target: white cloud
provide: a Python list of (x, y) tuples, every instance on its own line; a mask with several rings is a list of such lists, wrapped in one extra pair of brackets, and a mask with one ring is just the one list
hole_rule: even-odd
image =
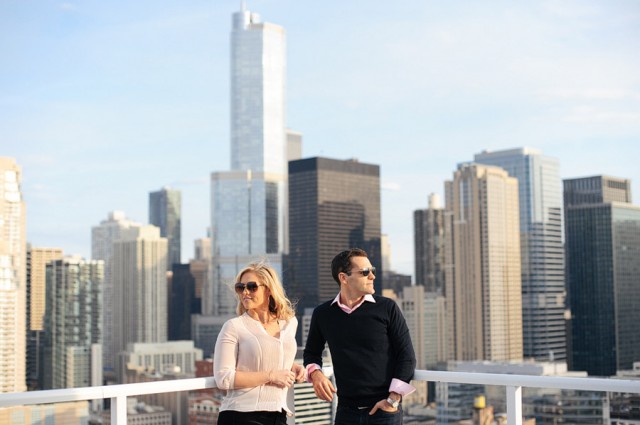
[(640, 128), (640, 112), (628, 111), (620, 111), (608, 110), (595, 106), (583, 105), (572, 108), (564, 119), (565, 121), (573, 123), (594, 124), (621, 125), (625, 125)]
[(381, 184), (381, 188), (384, 190), (393, 191), (397, 191), (401, 190), (401, 186), (399, 183), (393, 182), (382, 182)]

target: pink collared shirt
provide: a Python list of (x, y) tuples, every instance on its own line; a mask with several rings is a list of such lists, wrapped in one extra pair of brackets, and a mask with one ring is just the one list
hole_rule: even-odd
[[(417, 389), (415, 387), (396, 378), (393, 378), (390, 384), (389, 392), (394, 392), (399, 394), (403, 397), (412, 393)], [(336, 303), (345, 313), (350, 314), (360, 307), (365, 301), (374, 303), (376, 302), (374, 298), (371, 294), (366, 294), (361, 301), (351, 308), (341, 303), (340, 298), (340, 294), (339, 292), (332, 302), (332, 305)], [(312, 373), (316, 370), (322, 368), (317, 364), (313, 363), (306, 366), (306, 372), (307, 376), (306, 378), (307, 382), (312, 382), (310, 378)]]

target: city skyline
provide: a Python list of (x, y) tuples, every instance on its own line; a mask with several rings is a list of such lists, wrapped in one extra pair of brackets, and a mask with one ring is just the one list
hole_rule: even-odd
[[(631, 1), (597, 2), (549, 2), (521, 5), (499, 2), (446, 4), (404, 1), (391, 8), (386, 2), (310, 3), (283, 1), (247, 1), (247, 7), (267, 21), (283, 26), (287, 32), (287, 126), (303, 134), (303, 158), (319, 156), (342, 160), (352, 158), (380, 166), (382, 189), (382, 232), (390, 237), (393, 270), (413, 275), (413, 210), (426, 208), (429, 193), (444, 194), (444, 184), (460, 162), (472, 161), (474, 154), (486, 149), (492, 151), (527, 146), (559, 160), (562, 179), (605, 174), (632, 180), (632, 193), (640, 194), (640, 181), (635, 160), (640, 155), (640, 100), (640, 60), (635, 52), (640, 36), (640, 6)], [(146, 1), (133, 4), (115, 1), (107, 5), (47, 2), (35, 6), (21, 3), (0, 5), (0, 26), (5, 42), (0, 47), (7, 64), (0, 78), (0, 156), (14, 157), (24, 173), (22, 189), (27, 207), (27, 240), (36, 247), (55, 246), (90, 259), (91, 231), (112, 210), (123, 210), (131, 220), (145, 223), (148, 192), (167, 185), (183, 192), (183, 262), (192, 257), (194, 240), (205, 236), (209, 221), (209, 173), (228, 169), (230, 155), (229, 40), (232, 14), (240, 10), (240, 1), (170, 3), (161, 9)]]

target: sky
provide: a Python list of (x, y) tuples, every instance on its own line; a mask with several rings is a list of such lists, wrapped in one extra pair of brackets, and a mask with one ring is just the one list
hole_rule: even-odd
[[(634, 0), (501, 1), (359, 0), (246, 0), (247, 8), (269, 22), (282, 25), (287, 31), (287, 127), (303, 133), (303, 157), (322, 156), (381, 165), (382, 230), (390, 240), (392, 269), (413, 275), (413, 210), (426, 208), (430, 192), (443, 196), (443, 186), (461, 162), (471, 161), (478, 152), (529, 146), (559, 160), (562, 179), (603, 174), (631, 179), (635, 205), (640, 192), (640, 2)], [(193, 257), (193, 240), (205, 237), (209, 222), (209, 173), (230, 169), (229, 100), (229, 70), (231, 15), (240, 9), (240, 1), (215, 0), (63, 1), (1, 0), (0, 13), (0, 156), (14, 157), (23, 170), (22, 190), (27, 207), (27, 240), (35, 246), (53, 246), (91, 258), (91, 228), (119, 209), (135, 222), (148, 223), (148, 193), (166, 186), (182, 191), (182, 261)]]

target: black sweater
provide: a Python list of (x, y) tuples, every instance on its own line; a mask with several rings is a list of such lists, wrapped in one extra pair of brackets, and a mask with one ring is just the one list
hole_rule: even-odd
[(330, 301), (320, 305), (314, 310), (304, 353), (304, 365), (315, 363), (322, 366), (322, 352), (327, 341), (331, 353), (340, 404), (356, 407), (372, 406), (379, 401), (388, 398), (390, 382), (394, 377), (408, 384), (414, 374), (416, 360), (407, 325), (401, 311), (393, 300), (374, 295), (375, 303), (365, 302), (349, 315), (341, 310), (337, 303)]

